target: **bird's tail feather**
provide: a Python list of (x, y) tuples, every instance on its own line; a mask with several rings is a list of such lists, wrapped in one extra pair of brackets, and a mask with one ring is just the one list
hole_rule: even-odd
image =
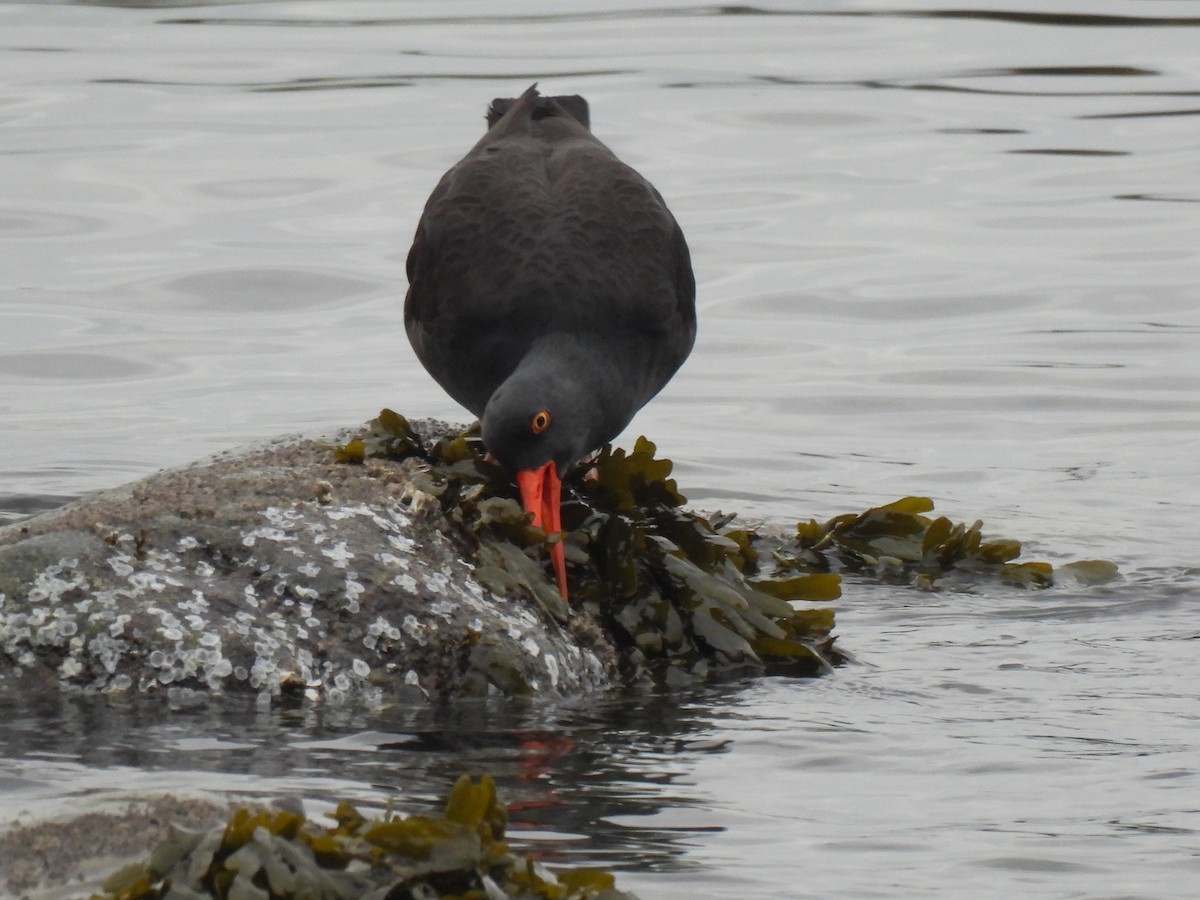
[(550, 96), (540, 96), (535, 83), (518, 98), (497, 98), (492, 101), (487, 112), (488, 129), (493, 128), (508, 112), (516, 107), (518, 116), (528, 109), (529, 119), (533, 121), (566, 115), (572, 118), (590, 130), (590, 117), (587, 101), (580, 95)]

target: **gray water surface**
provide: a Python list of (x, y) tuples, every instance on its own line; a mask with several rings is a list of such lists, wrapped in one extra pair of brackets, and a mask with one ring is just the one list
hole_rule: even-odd
[(261, 709), (233, 697), (173, 712), (147, 701), (0, 697), (0, 820), (76, 811), (119, 791), (183, 789), (382, 804), (393, 794), (431, 803), (465, 766), (493, 771), (515, 808), (516, 836), (567, 862), (610, 865), (643, 897), (1194, 897), (1200, 874), (1200, 572), (1196, 558), (1200, 504), (1200, 1), (1028, 3), (850, 2), (739, 5), (330, 1), (220, 5), (0, 3), (0, 514), (9, 520), (251, 439), (360, 422), (386, 405), (412, 416), (465, 417), (419, 367), (402, 334), (403, 259), (423, 203), (439, 176), (479, 138), (487, 101), (528, 87), (587, 96), (597, 134), (660, 188), (688, 234), (698, 277), (701, 333), (693, 358), (623, 437), (652, 436), (693, 503), (778, 522), (825, 517), (914, 493), (935, 498), (939, 512), (1024, 541), (1029, 558), (1112, 558), (1124, 573), (1115, 585), (930, 594), (848, 579), (838, 607), (840, 640), (862, 660), (816, 682), (771, 678), (660, 698), (606, 698), (559, 706), (487, 704), (442, 710)]

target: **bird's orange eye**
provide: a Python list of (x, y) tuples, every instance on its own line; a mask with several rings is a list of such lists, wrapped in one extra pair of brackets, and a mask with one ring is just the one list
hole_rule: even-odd
[(548, 410), (542, 409), (537, 412), (531, 417), (530, 422), (531, 431), (535, 434), (540, 434), (550, 425), (551, 417)]

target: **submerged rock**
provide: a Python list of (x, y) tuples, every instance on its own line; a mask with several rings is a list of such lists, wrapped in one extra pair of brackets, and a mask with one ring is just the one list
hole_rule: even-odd
[(97, 810), (67, 820), (19, 824), (0, 835), (0, 889), (6, 897), (109, 900), (203, 900), (207, 898), (259, 898), (263, 900), (369, 900), (487, 898), (527, 900), (637, 900), (634, 894), (618, 889), (613, 872), (588, 865), (549, 865), (535, 853), (522, 854), (509, 847), (508, 812), (490, 776), (461, 776), (448, 793), (442, 809), (410, 814), (393, 813), (391, 799), (384, 815), (362, 812), (349, 801), (340, 801), (333, 812), (309, 819), (300, 800), (286, 797), (269, 807), (225, 804), (167, 795), (128, 802), (123, 809)]
[(28, 900), (62, 900), (93, 897), (119, 861), (144, 858), (148, 850), (170, 840), (174, 835), (206, 829), (228, 818), (234, 809), (229, 804), (200, 798), (163, 795), (103, 803), (94, 797), (88, 799), (89, 811), (67, 819), (25, 819), (4, 824), (0, 839), (0, 897)]
[[(478, 580), (471, 546), (434, 496), (413, 482), (424, 466), (419, 459), (337, 463), (333, 441), (291, 437), (163, 473), (0, 529), (0, 680), (104, 691), (251, 689), (266, 698), (289, 694), (379, 702), (397, 698), (486, 693), (571, 693), (611, 685), (617, 671), (615, 651), (584, 610), (576, 610), (568, 627), (543, 612), (518, 585), (506, 585), (504, 595)], [(425, 436), (436, 437), (447, 429), (428, 422)]]

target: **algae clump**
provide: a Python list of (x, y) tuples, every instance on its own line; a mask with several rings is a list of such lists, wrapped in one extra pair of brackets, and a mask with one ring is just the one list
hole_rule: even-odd
[(546, 535), (521, 508), (510, 473), (487, 459), (477, 428), (425, 443), (403, 417), (384, 410), (363, 435), (337, 450), (338, 458), (351, 463), (376, 458), (406, 461), (416, 484), (438, 499), (448, 519), (456, 524), (478, 560), (477, 576), (492, 590), (525, 590), (555, 620), (569, 624), (573, 613), (546, 576), (544, 546), (555, 539), (564, 541), (575, 609), (587, 608), (618, 642), (628, 681), (677, 685), (735, 670), (775, 668), (802, 675), (821, 674), (843, 659), (834, 647), (832, 610), (805, 606), (806, 601), (826, 602), (839, 596), (838, 575), (822, 572), (810, 578), (772, 578), (779, 568), (769, 556), (760, 560), (753, 531), (731, 526), (732, 516), (702, 514), (684, 508), (685, 499), (671, 476), (672, 462), (656, 457), (654, 444), (640, 437), (631, 451), (604, 447), (592, 460), (576, 468), (565, 480), (562, 506), (564, 535)]
[(984, 539), (981, 520), (968, 525), (940, 516), (933, 518), (924, 514), (933, 511), (933, 501), (924, 497), (908, 497), (856, 514), (838, 515), (822, 525), (813, 521), (798, 523), (794, 545), (778, 549), (775, 557), (782, 566), (806, 571), (815, 567), (870, 574), (892, 583), (907, 584), (927, 590), (968, 588), (983, 582), (995, 581), (1028, 588), (1047, 588), (1064, 576), (1089, 584), (1103, 583), (1117, 576), (1117, 566), (1107, 560), (1084, 560), (1061, 565), (1057, 571), (1050, 563), (1039, 561), (1017, 562), (1022, 550), (1020, 541), (1009, 539)]
[(387, 814), (377, 819), (366, 818), (352, 803), (342, 801), (331, 815), (332, 827), (309, 821), (299, 809), (261, 810), (238, 808), (227, 822), (202, 833), (183, 833), (160, 845), (147, 862), (126, 867), (110, 877), (93, 900), (185, 900), (254, 898), (258, 900), (399, 900), (403, 898), (456, 898), (480, 900), (500, 896), (521, 900), (633, 900), (632, 895), (617, 890), (612, 873), (590, 867), (546, 870), (531, 860), (511, 853), (505, 839), (507, 812), (489, 775), (473, 778), (463, 774), (452, 787), (441, 816)]
[[(564, 541), (574, 608), (587, 608), (618, 642), (628, 682), (679, 685), (741, 670), (818, 675), (845, 659), (835, 645), (833, 610), (818, 605), (840, 598), (843, 572), (929, 590), (968, 588), (987, 579), (1041, 589), (1054, 583), (1055, 571), (1048, 562), (1017, 562), (1022, 547), (1016, 540), (983, 538), (981, 521), (968, 525), (929, 515), (934, 505), (927, 497), (908, 497), (858, 513), (798, 522), (793, 537), (737, 523), (732, 515), (691, 511), (671, 474), (672, 461), (657, 457), (655, 444), (641, 436), (630, 451), (606, 446), (566, 477), (563, 493), (563, 535), (546, 535), (520, 507), (511, 475), (486, 456), (476, 425), (457, 435), (425, 442), (404, 417), (385, 409), (360, 437), (337, 449), (337, 458), (353, 464), (369, 459), (403, 460), (419, 489), (433, 495), (478, 560), (477, 577), (500, 594), (523, 589), (556, 621), (570, 624), (573, 614), (548, 577), (541, 548), (555, 539)], [(1116, 567), (1099, 559), (1061, 566), (1062, 573), (1086, 584), (1114, 578)]]

